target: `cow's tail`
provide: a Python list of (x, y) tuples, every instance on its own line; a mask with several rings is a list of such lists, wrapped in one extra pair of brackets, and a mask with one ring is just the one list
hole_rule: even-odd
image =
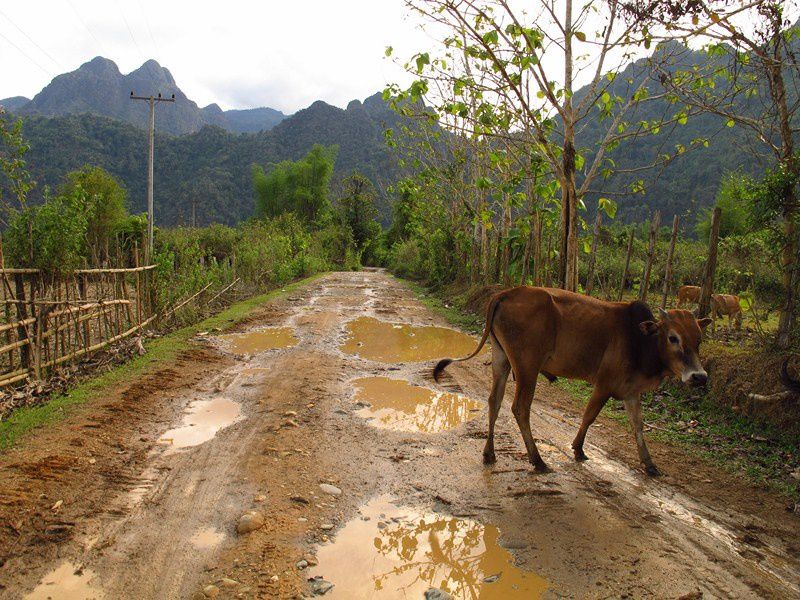
[(465, 361), (471, 359), (479, 353), (485, 344), (492, 330), (493, 321), (496, 309), (501, 298), (499, 294), (492, 298), (487, 308), (486, 321), (485, 328), (481, 339), (476, 349), (469, 355), (465, 357), (456, 359), (446, 358), (438, 362), (433, 371), (434, 380), (438, 382), (440, 375), (451, 363)]
[(800, 380), (795, 379), (788, 373), (788, 365), (789, 359), (787, 358), (782, 365), (780, 375), (781, 382), (786, 390), (800, 395)]

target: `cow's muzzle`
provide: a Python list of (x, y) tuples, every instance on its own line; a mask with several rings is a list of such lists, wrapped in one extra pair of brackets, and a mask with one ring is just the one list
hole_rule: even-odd
[(708, 379), (708, 375), (705, 373), (695, 372), (689, 377), (689, 382), (693, 387), (697, 387), (706, 386)]

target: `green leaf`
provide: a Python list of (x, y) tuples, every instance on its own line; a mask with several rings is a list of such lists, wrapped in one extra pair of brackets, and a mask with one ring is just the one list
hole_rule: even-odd
[(393, 51), (393, 47), (391, 46), (387, 46), (385, 50), (385, 55), (386, 57), (390, 57), (392, 55)]
[(734, 119), (730, 118), (726, 123), (726, 126), (730, 128), (734, 127), (735, 122)]
[(582, 42), (586, 42), (586, 35), (582, 32), (577, 30), (574, 34), (576, 38)]
[(607, 198), (601, 197), (598, 201), (598, 209), (602, 209), (606, 214), (610, 218), (615, 218), (617, 211), (617, 204), (612, 200)]

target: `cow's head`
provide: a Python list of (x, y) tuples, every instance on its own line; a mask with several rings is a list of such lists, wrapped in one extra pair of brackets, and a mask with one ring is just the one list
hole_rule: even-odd
[(645, 335), (652, 336), (658, 336), (658, 344), (660, 357), (670, 372), (684, 382), (694, 385), (703, 385), (707, 382), (708, 376), (700, 361), (699, 348), (703, 330), (711, 323), (711, 319), (707, 318), (697, 320), (691, 312), (686, 310), (675, 310), (667, 311), (659, 309), (660, 318), (658, 322), (652, 321), (645, 321), (640, 324), (640, 328)]

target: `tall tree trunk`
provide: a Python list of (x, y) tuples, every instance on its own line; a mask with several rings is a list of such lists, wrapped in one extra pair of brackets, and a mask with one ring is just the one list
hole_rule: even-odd
[[(790, 185), (783, 193), (783, 226), (785, 238), (781, 256), (782, 278), (785, 298), (780, 314), (777, 333), (777, 343), (780, 348), (789, 348), (795, 317), (795, 308), (798, 278), (798, 251), (797, 230), (794, 222), (795, 212), (795, 197), (794, 186)], [(782, 24), (778, 14), (773, 25), (775, 38), (773, 43), (775, 55), (767, 68), (770, 75), (770, 87), (778, 112), (780, 128), (782, 161), (795, 181), (800, 171), (800, 166), (795, 157), (791, 117), (788, 107), (782, 68)]]
[(502, 257), (501, 272), (503, 285), (507, 287), (511, 285), (510, 272), (510, 247), (508, 238), (511, 225), (511, 206), (509, 197), (504, 197), (503, 212), (503, 220), (502, 235), (499, 239), (499, 243), (502, 247)]
[(642, 277), (640, 283), (640, 287), (639, 300), (646, 301), (649, 289), (649, 285), (652, 266), (654, 260), (657, 235), (660, 224), (660, 212), (656, 211), (652, 217), (650, 229), (650, 237), (648, 253)]
[(598, 206), (598, 208), (594, 223), (591, 248), (588, 265), (586, 282), (585, 287), (585, 294), (590, 296), (594, 285), (594, 273), (596, 261), (596, 256), (598, 240), (600, 235), (600, 230), (602, 222), (602, 214)]
[(534, 212), (532, 225), (533, 229), (533, 284), (536, 286), (542, 286), (542, 280), (542, 223), (541, 214), (538, 210)]
[(711, 230), (709, 238), (709, 250), (702, 283), (697, 314), (699, 319), (708, 316), (711, 306), (711, 298), (713, 290), (715, 274), (719, 232), (721, 217), (721, 208), (716, 207), (712, 213)]
[(674, 255), (674, 251), (678, 232), (680, 220), (679, 216), (675, 214), (673, 221), (673, 227), (668, 254), (662, 291), (661, 309), (666, 309), (667, 301), (671, 285), (672, 275), (673, 270), (672, 268)]
[(618, 300), (622, 300), (629, 271), (635, 233), (635, 229), (631, 229), (631, 230), (627, 246), (626, 258), (619, 290)]
[(575, 145), (574, 114), (572, 100), (573, 76), (573, 51), (572, 47), (573, 29), (573, 0), (566, 0), (564, 26), (565, 35), (564, 42), (564, 98), (564, 141), (562, 157), (562, 232), (560, 272), (561, 285), (565, 289), (576, 292), (578, 283), (577, 277), (578, 249), (577, 226), (578, 222), (577, 207), (577, 191), (575, 183), (576, 158)]

